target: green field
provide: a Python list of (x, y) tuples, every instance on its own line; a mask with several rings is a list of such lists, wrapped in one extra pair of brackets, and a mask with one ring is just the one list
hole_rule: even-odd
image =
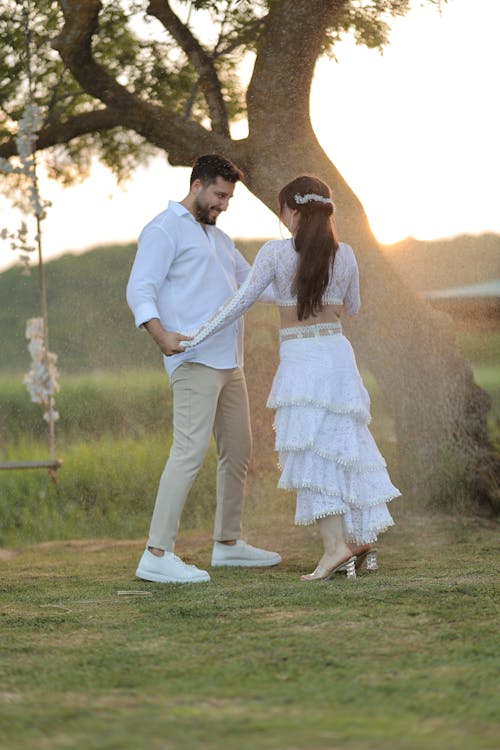
[[(58, 453), (64, 462), (55, 485), (44, 471), (0, 471), (0, 547), (51, 540), (111, 536), (121, 539), (144, 536), (158, 482), (169, 449), (171, 420), (170, 391), (165, 373), (160, 366), (157, 370), (138, 370), (122, 373), (100, 372), (63, 377), (56, 403), (61, 416), (58, 426)], [(0, 375), (0, 461), (39, 460), (47, 457), (47, 428), (38, 405), (31, 403), (20, 376)], [(493, 402), (488, 422), (493, 441), (500, 445), (500, 338), (497, 333), (461, 334), (460, 347), (473, 364), (476, 381), (490, 393)], [(185, 529), (204, 528), (212, 514), (215, 485), (215, 453), (213, 445), (192, 490), (183, 519)], [(372, 400), (372, 431), (388, 463), (396, 484), (398, 479), (397, 452), (391, 418), (385, 409), (375, 382), (369, 373), (363, 373)], [(252, 464), (248, 487), (249, 502), (254, 503), (263, 494), (274, 502), (283, 494), (276, 490), (277, 473), (272, 462), (263, 467), (257, 460)], [(251, 393), (252, 404), (264, 403), (266, 393)], [(273, 415), (265, 409), (269, 431)], [(255, 434), (257, 452), (259, 437)]]

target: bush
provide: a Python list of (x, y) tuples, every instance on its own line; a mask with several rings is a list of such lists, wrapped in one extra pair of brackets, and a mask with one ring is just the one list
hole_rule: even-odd
[[(50, 480), (44, 470), (13, 470), (0, 472), (0, 545), (7, 546), (59, 539), (98, 537), (128, 538), (146, 536), (158, 484), (170, 446), (170, 439), (152, 435), (143, 439), (102, 437), (91, 442), (74, 442), (65, 449), (63, 467), (58, 471), (56, 484)], [(212, 444), (206, 459), (192, 487), (182, 519), (184, 528), (205, 528), (213, 519), (215, 504), (216, 447)], [(5, 460), (39, 460), (47, 457), (43, 444), (24, 441), (4, 452)]]
[[(60, 378), (61, 391), (56, 396), (56, 408), (61, 416), (57, 429), (60, 445), (65, 446), (74, 440), (93, 439), (107, 435), (140, 437), (151, 434), (168, 434), (171, 426), (171, 395), (166, 374), (160, 370), (133, 371), (121, 374), (115, 373), (98, 373)], [(40, 405), (31, 402), (21, 377), (1, 376), (0, 381), (0, 449), (23, 438), (34, 440), (43, 440), (47, 432)]]

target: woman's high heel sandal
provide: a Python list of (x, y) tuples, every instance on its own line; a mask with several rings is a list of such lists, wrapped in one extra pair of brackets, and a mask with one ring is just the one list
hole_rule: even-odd
[(356, 556), (351, 556), (351, 557), (332, 568), (329, 569), (319, 565), (316, 568), (313, 573), (301, 576), (300, 581), (311, 581), (328, 580), (333, 577), (335, 573), (345, 573), (348, 579), (352, 580), (356, 579)]
[(373, 572), (378, 570), (377, 553), (377, 549), (371, 547), (361, 552), (357, 553), (356, 558), (355, 567), (357, 571), (361, 568), (364, 562), (366, 562), (366, 570), (369, 572)]

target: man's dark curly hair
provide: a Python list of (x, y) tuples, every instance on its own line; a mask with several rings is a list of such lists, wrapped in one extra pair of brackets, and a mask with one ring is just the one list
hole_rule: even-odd
[(190, 179), (190, 186), (197, 178), (202, 182), (204, 186), (208, 186), (216, 181), (217, 177), (221, 177), (225, 180), (234, 183), (244, 178), (243, 172), (231, 161), (217, 154), (209, 154), (201, 156), (197, 159), (193, 167)]

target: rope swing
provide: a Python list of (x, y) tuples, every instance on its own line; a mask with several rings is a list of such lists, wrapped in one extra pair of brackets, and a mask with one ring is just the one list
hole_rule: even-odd
[(29, 200), (36, 226), (35, 245), (30, 247), (28, 243), (28, 231), (24, 221), (16, 234), (2, 233), (3, 239), (10, 237), (12, 249), (22, 250), (21, 259), (27, 267), (29, 263), (29, 253), (36, 249), (38, 258), (39, 317), (27, 321), (26, 336), (29, 340), (28, 349), (31, 355), (31, 367), (24, 380), (33, 402), (42, 404), (45, 410), (44, 417), (48, 425), (49, 459), (41, 461), (0, 462), (0, 470), (9, 469), (28, 469), (47, 468), (51, 479), (56, 480), (56, 471), (63, 464), (56, 456), (56, 444), (55, 423), (60, 417), (55, 409), (54, 394), (60, 389), (57, 380), (58, 373), (56, 366), (57, 356), (49, 351), (47, 303), (44, 267), (42, 249), (42, 222), (46, 215), (46, 208), (51, 204), (41, 200), (37, 172), (36, 148), (37, 134), (43, 123), (41, 112), (35, 101), (32, 69), (30, 20), (31, 16), (31, 0), (25, 0), (23, 7), (24, 35), (27, 82), (27, 100), (19, 123), (16, 141), (21, 166), (13, 166), (8, 160), (0, 159), (0, 169), (6, 172), (23, 175), (28, 185)]

